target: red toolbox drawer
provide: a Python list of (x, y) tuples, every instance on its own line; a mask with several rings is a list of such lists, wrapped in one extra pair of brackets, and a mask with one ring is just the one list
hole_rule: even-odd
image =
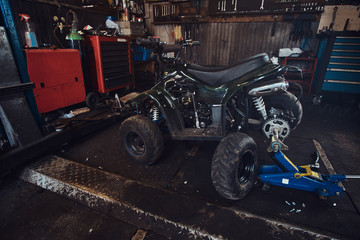
[(101, 93), (106, 93), (133, 85), (132, 66), (130, 46), (130, 39), (126, 37), (117, 37), (95, 36), (90, 35), (85, 37), (84, 43), (86, 47), (86, 67), (88, 70), (88, 75), (86, 79), (86, 84), (90, 85), (88, 92), (89, 91)]
[(44, 113), (85, 101), (85, 91), (83, 75), (79, 51), (75, 49), (58, 49), (54, 50), (48, 49), (44, 50), (40, 49), (35, 49), (33, 50), (26, 50), (28, 70), (31, 81), (35, 83), (35, 87), (34, 92), (37, 105), (40, 113)]

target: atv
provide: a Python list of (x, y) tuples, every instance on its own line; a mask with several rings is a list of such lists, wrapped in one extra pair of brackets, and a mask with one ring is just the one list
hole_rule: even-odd
[[(133, 114), (123, 122), (120, 128), (121, 143), (128, 157), (139, 164), (152, 165), (159, 159), (164, 149), (164, 129), (168, 132), (173, 140), (181, 140), (220, 141), (212, 158), (211, 175), (213, 184), (218, 193), (226, 198), (235, 200), (243, 198), (252, 188), (257, 177), (258, 164), (256, 143), (247, 133), (250, 127), (257, 127), (266, 137), (271, 138), (275, 129), (279, 138), (283, 140), (289, 135), (290, 131), (298, 126), (302, 117), (302, 107), (298, 98), (293, 94), (287, 91), (289, 84), (285, 79), (284, 75), (288, 68), (271, 62), (268, 55), (264, 53), (256, 55), (230, 67), (215, 67), (203, 66), (186, 62), (180, 58), (180, 50), (186, 47), (193, 47), (199, 45), (198, 41), (187, 40), (178, 44), (168, 45), (155, 38), (143, 39), (138, 37), (137, 44), (153, 50), (159, 64), (157, 83), (151, 89), (141, 93), (126, 102)], [(170, 51), (174, 56), (169, 57)]]

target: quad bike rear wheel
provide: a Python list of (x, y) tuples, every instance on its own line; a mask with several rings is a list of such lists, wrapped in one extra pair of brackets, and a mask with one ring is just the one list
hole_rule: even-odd
[(164, 142), (162, 134), (158, 126), (152, 121), (148, 118), (140, 115), (136, 115), (128, 118), (121, 124), (120, 131), (121, 143), (126, 153), (131, 159), (137, 163), (145, 165), (151, 165), (155, 163), (160, 157), (163, 151), (164, 147)]
[(295, 129), (301, 121), (303, 113), (302, 105), (295, 95), (289, 92), (284, 92), (277, 95), (272, 95), (263, 97), (265, 104), (267, 113), (269, 118), (275, 117), (286, 120), (289, 124), (291, 130)]
[(215, 188), (220, 195), (228, 199), (235, 200), (242, 199), (250, 192), (254, 185), (257, 175), (258, 161), (256, 151), (256, 143), (251, 137), (244, 133), (236, 132), (238, 133), (232, 133), (222, 139), (217, 147), (212, 161), (211, 172), (212, 181)]

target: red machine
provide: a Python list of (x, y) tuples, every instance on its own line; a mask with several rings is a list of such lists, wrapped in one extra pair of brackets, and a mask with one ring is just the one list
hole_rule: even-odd
[(34, 93), (39, 112), (44, 113), (85, 101), (85, 91), (83, 75), (80, 56), (80, 51), (73, 49), (55, 49), (57, 50), (48, 49), (44, 50), (40, 49), (27, 49), (26, 51), (28, 71), (30, 79), (35, 85)]
[(130, 45), (130, 39), (123, 37), (88, 36), (86, 36), (85, 39), (86, 65), (86, 84), (88, 95), (90, 92), (105, 93), (133, 85)]

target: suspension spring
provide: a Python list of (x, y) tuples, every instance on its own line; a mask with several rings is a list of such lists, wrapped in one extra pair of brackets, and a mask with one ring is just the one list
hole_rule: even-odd
[(150, 111), (151, 120), (155, 122), (159, 121), (160, 117), (160, 112), (158, 108), (154, 105), (153, 105)]
[(264, 119), (268, 118), (267, 117), (267, 115), (264, 102), (262, 97), (261, 96), (259, 97), (253, 97), (253, 100), (255, 107), (260, 114), (263, 118)]

